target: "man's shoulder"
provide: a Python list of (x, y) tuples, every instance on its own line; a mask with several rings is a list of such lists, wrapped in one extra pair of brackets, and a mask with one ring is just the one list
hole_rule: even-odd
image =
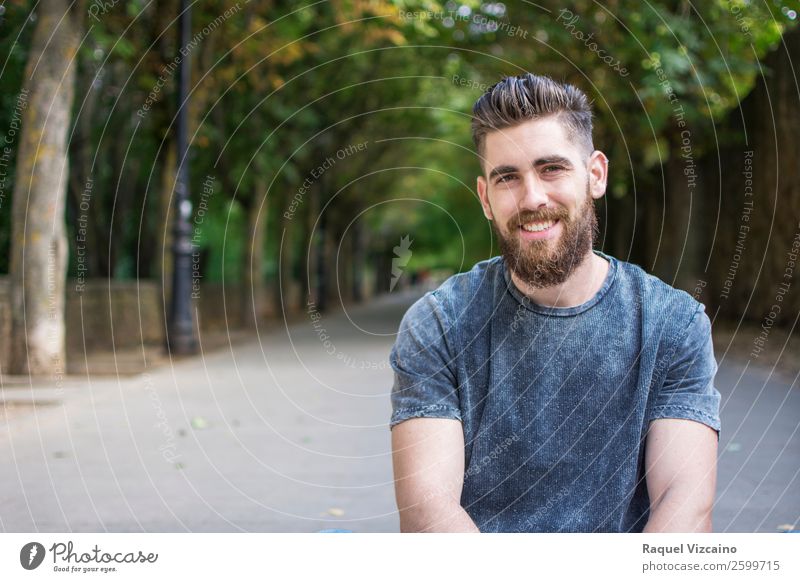
[(491, 292), (494, 282), (498, 276), (502, 276), (502, 256), (496, 256), (476, 263), (469, 271), (458, 273), (449, 277), (437, 288), (430, 293), (448, 310), (454, 310), (461, 311), (460, 307), (474, 302), (482, 293)]
[(471, 315), (477, 316), (477, 310), (483, 307), (490, 307), (490, 302), (482, 296), (487, 293), (491, 294), (492, 283), (498, 275), (502, 277), (502, 257), (498, 256), (478, 262), (468, 271), (451, 275), (436, 288), (427, 292), (410, 306), (404, 316), (404, 323), (409, 326), (428, 324), (434, 319), (439, 321), (439, 325), (445, 329), (449, 329), (450, 325), (461, 319), (461, 315), (468, 310)]
[[(410, 333), (418, 337), (419, 342), (432, 343), (443, 341), (454, 325), (460, 325), (467, 321), (483, 321), (480, 309), (491, 309), (491, 298), (487, 299), (492, 294), (493, 282), (498, 276), (502, 278), (502, 257), (494, 257), (475, 264), (470, 270), (450, 276), (436, 288), (427, 292), (412, 303), (403, 316), (400, 326), (398, 338)], [(470, 318), (462, 317), (469, 312)]]
[(655, 275), (648, 273), (640, 265), (614, 258), (618, 263), (623, 287), (631, 296), (629, 300), (641, 305), (642, 311), (650, 320), (672, 322), (678, 326), (686, 326), (698, 312), (705, 309), (704, 305), (687, 292), (672, 286)]

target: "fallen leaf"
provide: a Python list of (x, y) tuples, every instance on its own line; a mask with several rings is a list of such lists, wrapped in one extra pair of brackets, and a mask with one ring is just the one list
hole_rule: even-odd
[(208, 428), (208, 423), (202, 416), (197, 416), (192, 419), (191, 424), (192, 428), (199, 430), (203, 429)]
[(335, 508), (329, 508), (327, 511), (328, 514), (335, 517), (340, 517), (344, 515), (345, 513), (343, 509), (333, 507)]

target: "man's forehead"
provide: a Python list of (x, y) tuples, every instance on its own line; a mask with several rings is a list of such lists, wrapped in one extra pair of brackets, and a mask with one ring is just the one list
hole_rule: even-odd
[(563, 124), (553, 117), (543, 119), (527, 121), (519, 125), (490, 132), (486, 136), (486, 157), (492, 159), (494, 152), (504, 156), (513, 155), (528, 157), (539, 157), (547, 155), (559, 155), (572, 158), (577, 148), (577, 144), (573, 144), (569, 138)]
[(560, 158), (567, 161), (574, 167), (582, 165), (585, 160), (583, 149), (569, 137), (568, 132), (560, 122), (553, 117), (526, 122), (513, 127), (491, 132), (486, 135), (482, 165), (488, 176), (492, 169), (500, 166), (529, 167), (545, 160)]

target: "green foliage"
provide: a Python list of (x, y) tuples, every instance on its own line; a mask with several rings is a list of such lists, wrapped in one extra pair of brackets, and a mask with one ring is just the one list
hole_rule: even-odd
[(210, 206), (207, 220), (203, 223), (203, 241), (200, 245), (200, 251), (207, 251), (207, 265), (202, 275), (205, 280), (211, 282), (235, 282), (241, 280), (242, 275), (244, 247), (247, 242), (241, 235), (246, 231), (246, 218), (240, 204), (234, 201), (217, 197), (212, 199)]
[[(333, 228), (339, 232), (360, 212), (375, 241), (389, 248), (407, 234), (413, 239), (411, 267), (462, 269), (497, 252), (475, 193), (475, 178), (480, 169), (470, 149), (469, 112), (480, 92), (503, 76), (531, 70), (575, 83), (589, 92), (596, 105), (596, 145), (610, 155), (613, 165), (630, 171), (612, 173), (612, 197), (629, 196), (631, 182), (673, 156), (679, 117), (691, 130), (696, 156), (716, 147), (714, 127), (735, 109), (759, 77), (759, 59), (775, 47), (800, 10), (798, 1), (713, 0), (708, 2), (615, 0), (602, 3), (578, 0), (566, 8), (560, 3), (403, 0), (341, 1), (302, 4), (261, 0), (238, 4), (209, 0), (193, 4), (193, 33), (199, 36), (188, 57), (192, 65), (190, 189), (196, 209), (206, 175), (216, 177), (218, 192), (209, 211), (202, 245), (209, 251), (207, 280), (241, 278), (249, 209), (265, 204), (267, 214), (264, 273), (273, 278), (277, 272), (279, 238), (287, 228), (292, 242), (304, 254), (310, 210), (327, 204)], [(90, 127), (72, 138), (71, 162), (77, 169), (84, 151), (92, 163), (97, 214), (107, 235), (117, 237), (115, 277), (131, 277), (148, 270), (136, 262), (156, 254), (161, 205), (166, 146), (176, 111), (175, 76), (178, 58), (177, 0), (133, 1), (113, 6), (99, 18), (85, 20), (89, 34), (80, 51), (75, 125), (95, 98)], [(1, 22), (0, 132), (6, 130), (23, 74), (32, 27), (24, 25), (33, 3), (10, 2)], [(281, 216), (303, 183), (325, 159), (356, 143), (368, 143), (365, 152), (347, 156), (313, 182), (291, 222)], [(7, 268), (11, 180), (0, 213), (0, 273)], [(136, 113), (150, 98), (152, 107), (144, 116)]]
[[(0, 6), (0, 91), (0, 155), (3, 159), (0, 163), (0, 274), (8, 272), (10, 265), (11, 208), (16, 158), (16, 147), (19, 142), (19, 133), (12, 135), (12, 122), (23, 109), (18, 105), (23, 85), (23, 75), (33, 30), (33, 26), (24, 2), (10, 2)], [(18, 119), (15, 125), (19, 125)]]

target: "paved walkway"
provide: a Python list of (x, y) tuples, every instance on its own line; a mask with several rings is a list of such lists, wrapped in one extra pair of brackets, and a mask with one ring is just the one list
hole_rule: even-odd
[[(104, 531), (117, 532), (228, 531), (311, 532), (333, 527), (362, 532), (398, 531), (391, 470), (388, 393), (393, 379), (387, 358), (399, 320), (416, 295), (408, 292), (392, 295), (345, 313), (307, 318), (286, 328), (273, 326), (258, 339), (130, 378), (69, 377), (59, 385), (43, 385), (2, 378), (2, 401), (17, 403), (0, 425), (0, 531)], [(769, 370), (749, 365), (742, 376), (743, 362), (726, 358), (717, 379), (723, 396), (723, 428), (715, 528), (720, 531), (775, 531), (782, 524), (796, 524), (800, 516), (798, 420), (800, 416), (800, 391), (784, 379), (768, 378)]]

